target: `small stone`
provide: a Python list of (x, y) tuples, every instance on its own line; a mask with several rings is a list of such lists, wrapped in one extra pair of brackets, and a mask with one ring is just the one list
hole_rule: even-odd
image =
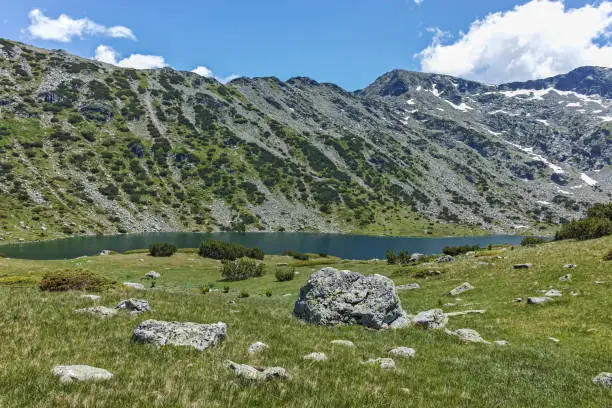
[(498, 345), (499, 346), (507, 346), (509, 344), (508, 341), (504, 340), (497, 340), (493, 342), (495, 343), (494, 344)]
[(546, 298), (547, 297), (561, 297), (562, 295), (562, 294), (559, 290), (553, 289), (550, 290), (545, 293)]
[(441, 329), (445, 327), (448, 322), (448, 318), (444, 312), (440, 309), (431, 309), (433, 310), (424, 311), (419, 313), (415, 316), (411, 320), (414, 325), (422, 327), (426, 329)]
[(455, 307), (458, 305), (455, 303), (447, 303), (442, 306), (446, 307)]
[(75, 381), (98, 381), (112, 379), (113, 374), (104, 369), (83, 365), (69, 365), (65, 366), (59, 365), (53, 368), (52, 373), (55, 376), (60, 377), (60, 381), (63, 383), (69, 383)]
[(449, 292), (449, 295), (454, 296), (456, 296), (463, 293), (474, 289), (472, 285), (468, 282), (464, 282), (463, 284), (453, 289)]
[(577, 267), (577, 265), (575, 264), (565, 264), (563, 267), (563, 268), (568, 269), (573, 269)]
[(396, 286), (396, 290), (409, 290), (420, 289), (420, 285), (417, 283), (411, 283), (404, 285)]
[(513, 302), (519, 303), (522, 302), (523, 299), (519, 297), (520, 298), (515, 298), (514, 297)]
[(608, 372), (603, 372), (599, 374), (593, 379), (594, 384), (604, 386), (602, 387), (608, 388), (612, 388), (612, 373)]
[(548, 337), (548, 341), (549, 340), (553, 342), (558, 343), (561, 341), (559, 339), (552, 337)]
[(593, 334), (597, 332), (597, 329), (593, 328), (587, 330), (587, 334)]
[(155, 271), (148, 271), (144, 276), (151, 279), (157, 279), (161, 277), (161, 274)]
[(453, 332), (447, 329), (445, 331), (447, 335), (452, 335), (457, 337), (461, 340), (467, 342), (477, 343), (490, 344), (488, 341), (484, 340), (478, 332), (472, 329), (458, 329)]
[(549, 297), (531, 297), (527, 298), (527, 304), (543, 304), (547, 302), (552, 301), (553, 299)]
[(571, 279), (571, 274), (567, 274), (562, 276), (559, 278), (559, 281), (570, 281)]
[(250, 345), (248, 349), (248, 353), (251, 354), (256, 354), (262, 352), (270, 347), (266, 344), (258, 341)]
[(414, 357), (416, 353), (416, 350), (412, 348), (406, 347), (398, 347), (389, 351), (389, 353), (395, 355), (408, 358)]
[(79, 296), (82, 299), (86, 299), (96, 301), (100, 300), (101, 298), (99, 295), (87, 294)]
[(140, 258), (139, 259), (138, 261), (140, 262), (144, 262), (144, 259)]
[(257, 368), (249, 365), (236, 363), (226, 359), (224, 366), (231, 369), (234, 373), (238, 377), (248, 381), (253, 381), (260, 382), (278, 379), (289, 379), (290, 377), (289, 373), (284, 368), (280, 367)]
[(123, 285), (130, 288), (138, 290), (144, 290), (145, 288), (143, 284), (130, 282), (123, 282)]
[(396, 367), (394, 360), (390, 358), (372, 358), (374, 359), (369, 359), (363, 362), (362, 363), (362, 364), (369, 365), (378, 365), (380, 368), (385, 369), (395, 369)]
[(455, 258), (450, 255), (445, 255), (435, 259), (435, 262), (438, 263), (442, 263), (453, 262)]
[(152, 310), (148, 303), (148, 301), (139, 299), (126, 299), (118, 303), (115, 309), (120, 310), (126, 310), (133, 314), (139, 314), (145, 312), (151, 311)]
[(573, 291), (571, 291), (571, 296), (579, 296), (579, 292)]
[(347, 347), (355, 347), (355, 345), (352, 341), (344, 340), (332, 340), (330, 343), (333, 345), (337, 345)]
[(517, 264), (513, 265), (513, 268), (516, 269), (528, 269), (532, 267), (532, 264), (528, 263), (524, 263), (526, 264)]
[(328, 359), (327, 355), (323, 353), (318, 352), (314, 352), (303, 356), (303, 359), (317, 361), (324, 361)]
[(114, 316), (118, 312), (114, 309), (102, 306), (94, 306), (96, 307), (92, 307), (74, 310), (75, 313), (85, 313), (90, 314), (97, 315), (103, 318)]
[(106, 256), (111, 255), (112, 252), (109, 250), (103, 250), (98, 254), (101, 256)]

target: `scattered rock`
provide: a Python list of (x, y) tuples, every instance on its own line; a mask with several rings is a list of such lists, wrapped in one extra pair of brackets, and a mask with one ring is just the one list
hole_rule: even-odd
[(138, 325), (133, 333), (133, 340), (137, 342), (150, 343), (159, 346), (164, 346), (167, 344), (178, 346), (188, 346), (193, 347), (201, 351), (218, 344), (226, 337), (227, 327), (226, 323), (220, 322), (213, 324), (203, 324), (188, 322), (171, 322), (152, 320), (146, 320)]
[(456, 336), (461, 340), (467, 342), (477, 343), (490, 344), (488, 341), (484, 340), (478, 332), (472, 329), (458, 329), (453, 332), (447, 329), (445, 332), (450, 335)]
[(523, 299), (519, 297), (520, 298), (515, 298), (514, 297), (513, 302), (519, 303), (522, 302)]
[(486, 313), (486, 310), (463, 310), (465, 311), (461, 311), (446, 313), (445, 315), (448, 317), (452, 317), (465, 315), (472, 314), (482, 314)]
[(89, 294), (85, 294), (80, 296), (81, 299), (86, 299), (96, 301), (100, 300), (102, 298), (98, 295)]
[(145, 288), (143, 284), (130, 282), (123, 282), (123, 285), (130, 288), (138, 290), (144, 290)]
[(504, 340), (497, 340), (493, 342), (495, 343), (494, 344), (498, 345), (499, 346), (507, 346), (509, 344), (508, 341)]
[(369, 365), (378, 365), (380, 368), (385, 369), (395, 369), (396, 367), (395, 362), (393, 359), (389, 358), (372, 358), (374, 359), (369, 359), (363, 362), (362, 363), (362, 364)]
[(117, 310), (110, 308), (102, 306), (97, 306), (93, 307), (85, 308), (74, 310), (75, 313), (86, 313), (90, 314), (97, 315), (103, 318), (114, 316), (116, 313), (117, 315)]
[(412, 262), (417, 262), (425, 256), (424, 254), (420, 253), (413, 253), (410, 257), (409, 261)]
[(457, 305), (457, 303), (447, 303), (442, 306), (446, 307), (456, 307)]
[(526, 264), (517, 264), (513, 265), (513, 268), (516, 269), (528, 269), (532, 267), (532, 264), (528, 263), (524, 263)]
[(342, 271), (328, 267), (310, 275), (306, 285), (300, 289), (300, 294), (294, 308), (294, 312), (296, 316), (310, 323), (325, 325), (350, 324), (359, 324), (376, 329), (397, 328), (406, 326), (408, 322), (404, 311), (401, 306), (401, 302), (396, 293), (393, 281), (386, 277), (379, 274), (364, 276), (359, 273), (346, 270)]
[(549, 340), (556, 343), (560, 343), (560, 340), (556, 338), (552, 337), (548, 337), (548, 341)]
[(337, 345), (347, 347), (355, 347), (355, 345), (353, 342), (346, 340), (332, 340), (330, 343), (333, 345)]
[(396, 290), (409, 290), (420, 289), (420, 285), (417, 283), (412, 283), (408, 284), (399, 286), (396, 287)]
[(145, 312), (151, 311), (152, 310), (148, 303), (148, 301), (139, 299), (126, 299), (118, 303), (115, 309), (122, 310), (126, 310), (133, 314), (139, 314)]
[(435, 262), (438, 263), (442, 263), (453, 262), (455, 258), (450, 255), (445, 255), (435, 259)]
[(454, 296), (456, 296), (467, 291), (473, 290), (474, 289), (472, 285), (468, 282), (464, 282), (463, 284), (453, 289), (449, 292), (449, 295)]
[(599, 374), (593, 379), (594, 384), (604, 386), (602, 387), (608, 388), (612, 388), (612, 373), (608, 372), (603, 372)]
[(552, 301), (553, 299), (549, 297), (528, 297), (527, 300), (527, 304), (543, 304), (547, 302)]
[(290, 377), (289, 373), (284, 368), (280, 367), (257, 368), (249, 365), (236, 363), (229, 360), (226, 360), (224, 364), (226, 367), (232, 369), (236, 376), (245, 380), (250, 381), (262, 382), (265, 381), (279, 379), (289, 379)]
[(101, 256), (106, 256), (111, 255), (112, 251), (108, 250), (103, 250), (98, 254)]
[(389, 351), (389, 353), (395, 355), (408, 358), (414, 357), (416, 353), (416, 350), (412, 348), (406, 347), (398, 347)]
[(151, 279), (157, 279), (161, 277), (161, 274), (155, 271), (148, 271), (144, 276)]
[(328, 359), (327, 355), (323, 353), (318, 352), (314, 352), (307, 355), (303, 356), (303, 359), (317, 361), (324, 361)]
[(563, 267), (563, 268), (568, 269), (573, 269), (577, 267), (577, 265), (575, 264), (565, 264)]
[(440, 309), (431, 309), (433, 310), (424, 311), (419, 313), (411, 319), (412, 324), (429, 329), (441, 329), (445, 327), (448, 322), (448, 318), (444, 312)]
[(570, 281), (571, 279), (571, 274), (567, 274), (562, 276), (559, 278), (559, 281)]
[(140, 258), (139, 259), (138, 261), (140, 262), (144, 262), (144, 259)]
[(553, 289), (550, 290), (545, 293), (546, 298), (547, 297), (561, 297), (562, 295), (562, 294), (559, 290)]
[(587, 330), (587, 334), (593, 334), (597, 332), (597, 329), (593, 328)]
[(262, 352), (270, 347), (266, 344), (258, 341), (250, 345), (248, 349), (248, 353), (251, 354), (256, 354)]
[(113, 374), (104, 369), (83, 365), (72, 365), (64, 366), (58, 365), (53, 368), (52, 373), (55, 376), (60, 377), (60, 381), (63, 383), (69, 383), (75, 381), (98, 381), (112, 379)]

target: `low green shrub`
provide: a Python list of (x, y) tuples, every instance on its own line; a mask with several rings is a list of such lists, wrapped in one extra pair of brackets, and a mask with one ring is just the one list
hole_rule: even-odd
[(223, 293), (229, 293), (230, 289), (230, 287), (228, 286), (224, 286), (223, 291)]
[(211, 286), (209, 285), (203, 285), (200, 289), (200, 293), (202, 294), (206, 294), (210, 292), (211, 288)]
[(5, 285), (9, 286), (16, 285), (34, 285), (40, 283), (40, 277), (32, 276), (4, 276), (0, 278), (0, 285)]
[(230, 281), (235, 281), (244, 280), (253, 277), (259, 277), (263, 275), (265, 271), (265, 267), (263, 263), (247, 258), (241, 258), (234, 261), (224, 261), (221, 268), (221, 274), (223, 279)]
[(607, 254), (604, 255), (603, 260), (606, 261), (612, 261), (612, 249), (608, 251)]
[(521, 246), (535, 245), (547, 242), (547, 240), (543, 238), (531, 236), (527, 236), (523, 238), (521, 242)]
[[(447, 246), (443, 248), (443, 252), (446, 256), (447, 255), (455, 256), (467, 253), (467, 252), (476, 251), (480, 249), (481, 248), (477, 245), (464, 245), (462, 246)], [(492, 248), (487, 248), (490, 249)]]
[(259, 248), (245, 248), (243, 245), (216, 240), (207, 240), (201, 243), (199, 251), (199, 256), (215, 259), (232, 261), (243, 257), (247, 257), (260, 260), (263, 260), (265, 255), (263, 250)]
[(391, 265), (395, 264), (406, 265), (411, 262), (410, 261), (410, 257), (411, 258), (408, 250), (405, 250), (401, 251), (397, 254), (392, 250), (387, 250), (386, 253), (387, 264)]
[(293, 280), (295, 276), (295, 269), (293, 268), (277, 268), (275, 272), (275, 276), (278, 282), (279, 281), (280, 282)]
[(265, 292), (266, 297), (272, 297), (273, 294), (271, 289), (267, 289)]
[(151, 256), (156, 257), (169, 257), (173, 255), (177, 251), (177, 247), (171, 244), (167, 243), (154, 243), (149, 248), (149, 252)]
[(309, 260), (309, 255), (292, 250), (286, 250), (283, 254), (283, 255), (292, 257), (295, 259), (304, 261)]
[(243, 290), (239, 293), (238, 297), (241, 298), (248, 298), (249, 296), (249, 295), (248, 291), (244, 290)]
[(39, 284), (40, 289), (46, 291), (64, 291), (75, 290), (98, 291), (109, 289), (115, 286), (118, 283), (114, 281), (87, 270), (79, 269), (61, 269), (45, 274)]
[(612, 235), (612, 202), (605, 204), (598, 203), (588, 209), (586, 218), (580, 219), (573, 219), (567, 224), (563, 225), (555, 235), (555, 240), (573, 239), (584, 240), (599, 238), (605, 236)]

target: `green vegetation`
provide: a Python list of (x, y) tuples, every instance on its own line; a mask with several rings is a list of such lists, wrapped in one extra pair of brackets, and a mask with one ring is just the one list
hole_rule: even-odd
[(149, 250), (149, 254), (154, 257), (169, 257), (173, 255), (177, 251), (177, 247), (171, 244), (167, 243), (155, 243), (150, 246)]
[(275, 269), (275, 277), (278, 282), (283, 282), (293, 280), (295, 276), (295, 268), (291, 268), (281, 267)]
[(523, 238), (521, 242), (521, 246), (524, 246), (535, 245), (543, 243), (548, 242), (548, 240), (544, 238), (531, 236), (527, 236)]
[(556, 240), (572, 239), (585, 240), (597, 238), (609, 235), (612, 235), (612, 202), (607, 204), (596, 204), (587, 210), (586, 218), (580, 219), (573, 219), (567, 224), (563, 225), (559, 231), (555, 235)]
[(310, 257), (308, 254), (297, 252), (299, 251), (291, 250), (287, 250), (285, 251), (284, 251), (283, 255), (288, 256), (290, 256), (297, 260), (306, 261), (310, 259)]
[(252, 259), (245, 258), (241, 258), (233, 261), (227, 260), (223, 261), (221, 269), (221, 275), (224, 280), (233, 281), (245, 280), (250, 278), (263, 276), (265, 271), (265, 266), (263, 262), (258, 262)]
[(386, 256), (387, 264), (392, 265), (396, 264), (403, 265), (410, 263), (411, 256), (408, 250), (402, 250), (397, 254), (391, 250), (386, 250)]
[(221, 260), (230, 260), (232, 261), (243, 257), (247, 257), (260, 260), (263, 260), (265, 255), (263, 251), (259, 248), (247, 248), (239, 244), (216, 240), (207, 240), (201, 243), (199, 251), (199, 255), (203, 257)]
[(476, 251), (480, 249), (481, 248), (477, 245), (466, 245), (462, 246), (447, 246), (443, 248), (443, 253), (446, 255), (456, 256), (459, 255), (464, 254), (468, 252)]
[(603, 260), (606, 261), (612, 261), (612, 249), (610, 250), (604, 255)]
[(73, 290), (84, 290), (96, 292), (112, 288), (117, 283), (114, 281), (88, 270), (78, 269), (60, 269), (45, 274), (39, 284), (40, 289), (44, 291), (57, 292)]

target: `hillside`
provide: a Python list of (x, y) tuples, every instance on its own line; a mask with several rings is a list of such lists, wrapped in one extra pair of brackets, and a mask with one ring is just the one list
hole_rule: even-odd
[(192, 73), (164, 69), (135, 71), (80, 58), (58, 50), (45, 50), (6, 40), (0, 40), (0, 238), (9, 241), (60, 237), (65, 235), (174, 230), (215, 231), (223, 230), (356, 232), (412, 235), (431, 234), (540, 231), (552, 224), (581, 214), (592, 202), (609, 202), (612, 192), (612, 113), (610, 69), (585, 67), (560, 77), (520, 84), (490, 86), (441, 75), (396, 71), (385, 74), (364, 90), (353, 92), (300, 77), (283, 82), (275, 78), (239, 78), (226, 85)]
[[(0, 405), (5, 408), (82, 406), (177, 407), (243, 406), (256, 407), (492, 407), (608, 407), (612, 391), (592, 382), (598, 373), (612, 371), (610, 356), (612, 333), (609, 310), (612, 306), (610, 262), (601, 258), (612, 249), (612, 237), (583, 242), (561, 241), (530, 247), (496, 248), (458, 257), (455, 262), (397, 266), (380, 261), (350, 261), (329, 257), (300, 262), (288, 257), (265, 256), (267, 271), (263, 277), (236, 282), (220, 281), (219, 262), (186, 251), (167, 258), (154, 258), (142, 253), (108, 255), (58, 261), (31, 261), (0, 258), (0, 335), (4, 341), (0, 351)], [(440, 330), (427, 330), (416, 327), (377, 331), (358, 326), (325, 327), (306, 324), (292, 314), (299, 289), (313, 272), (324, 266), (388, 276), (398, 285), (418, 282), (420, 289), (398, 291), (402, 306), (409, 314), (440, 307), (447, 313), (476, 309), (485, 313), (449, 317), (448, 329), (472, 328), (488, 340), (507, 340), (507, 345), (464, 343)], [(205, 323), (226, 322), (228, 337), (219, 345), (202, 352), (188, 347), (155, 347), (130, 341), (134, 328), (146, 319)], [(83, 298), (83, 291), (57, 293), (40, 291), (37, 284), (46, 272), (66, 268), (85, 268), (115, 280), (144, 283), (146, 290), (136, 291), (125, 288), (99, 292), (99, 301)], [(97, 383), (63, 384), (50, 373), (55, 364), (85, 364), (109, 370), (115, 378)], [(261, 367), (281, 366), (290, 373), (291, 379), (252, 384), (242, 381), (223, 365), (226, 359)], [(125, 298), (146, 299), (153, 310), (137, 316), (123, 311), (109, 318), (73, 313), (76, 308), (113, 305)], [(293, 281), (277, 282), (273, 274), (278, 263), (287, 263), (298, 272)], [(563, 295), (543, 305), (526, 304), (525, 299), (553, 288)], [(389, 370), (360, 363), (374, 357), (393, 357), (397, 368)], [(413, 358), (393, 356), (388, 351), (399, 346), (415, 348)], [(475, 288), (456, 297), (447, 294), (451, 289), (467, 281)], [(248, 354), (249, 346), (259, 340), (270, 347), (259, 354)], [(317, 362), (303, 359), (304, 354), (323, 351), (329, 359)], [(334, 339), (352, 340), (354, 349), (329, 344)], [(144, 274), (152, 270), (160, 272), (154, 289)], [(438, 269), (442, 275), (422, 278), (424, 271)], [(516, 263), (533, 263), (530, 269), (513, 270)], [(201, 294), (201, 285), (213, 285), (213, 291)], [(558, 279), (569, 272), (570, 280)], [(577, 265), (568, 271), (563, 264)]]

